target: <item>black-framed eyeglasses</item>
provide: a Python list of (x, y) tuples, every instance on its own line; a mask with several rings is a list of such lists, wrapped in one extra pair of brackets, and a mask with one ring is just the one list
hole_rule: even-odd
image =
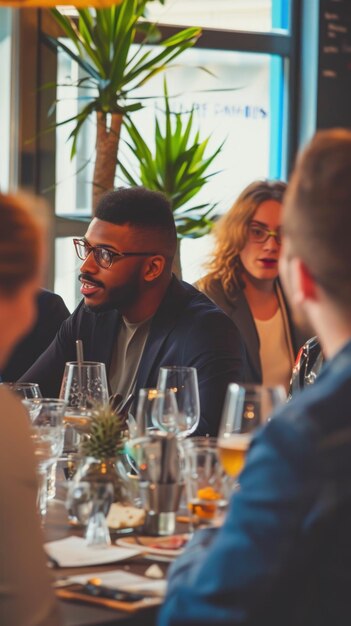
[(125, 257), (136, 256), (151, 256), (158, 253), (152, 252), (115, 252), (103, 246), (92, 246), (84, 239), (73, 239), (76, 253), (80, 260), (86, 260), (90, 253), (93, 253), (95, 261), (101, 268), (106, 269), (110, 268), (115, 258), (121, 259)]
[(276, 230), (271, 230), (264, 226), (256, 222), (252, 221), (249, 225), (248, 230), (248, 237), (251, 242), (256, 243), (264, 243), (270, 238), (268, 237), (273, 237), (276, 241), (278, 245), (281, 245), (282, 237), (282, 233), (280, 227)]

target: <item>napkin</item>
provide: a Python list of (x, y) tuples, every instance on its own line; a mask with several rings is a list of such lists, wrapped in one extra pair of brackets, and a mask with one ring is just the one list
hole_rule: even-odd
[(112, 546), (102, 548), (87, 546), (85, 539), (71, 536), (60, 540), (46, 543), (44, 547), (47, 553), (53, 560), (57, 562), (60, 567), (82, 567), (94, 565), (111, 563), (127, 559), (139, 554), (139, 549), (128, 548)]

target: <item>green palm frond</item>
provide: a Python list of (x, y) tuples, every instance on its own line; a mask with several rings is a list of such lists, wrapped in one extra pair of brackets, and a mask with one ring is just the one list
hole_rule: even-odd
[[(140, 17), (144, 15), (147, 3), (155, 0), (124, 0), (121, 4), (104, 9), (87, 8), (78, 10), (78, 22), (54, 9), (51, 12), (66, 36), (73, 44), (73, 49), (60, 40), (47, 35), (46, 40), (50, 46), (67, 54), (83, 71), (89, 78), (89, 86), (95, 88), (96, 95), (90, 96), (89, 114), (94, 111), (125, 114), (139, 109), (143, 106), (141, 101), (130, 103), (131, 92), (145, 83), (159, 72), (164, 71), (169, 64), (185, 50), (194, 45), (201, 33), (201, 29), (195, 27), (185, 29), (161, 42), (154, 50), (147, 46), (155, 35), (155, 24), (142, 23), (144, 38), (140, 44), (134, 43)], [(75, 141), (83, 123), (88, 116), (77, 114), (76, 119), (76, 127), (71, 135)], [(132, 44), (136, 45), (136, 52), (131, 50)]]
[(203, 187), (216, 172), (209, 172), (210, 166), (222, 149), (223, 143), (207, 157), (209, 137), (201, 140), (194, 121), (194, 109), (187, 114), (171, 111), (166, 81), (164, 79), (164, 110), (162, 114), (162, 120), (158, 114), (155, 119), (154, 144), (152, 150), (130, 118), (124, 123), (129, 136), (126, 142), (129, 152), (135, 156), (137, 164), (133, 169), (119, 158), (118, 163), (126, 182), (133, 186), (142, 185), (150, 189), (161, 191), (170, 199), (179, 237), (200, 237), (207, 233), (211, 230), (213, 223), (211, 216), (216, 205), (199, 205), (188, 208), (183, 208)]

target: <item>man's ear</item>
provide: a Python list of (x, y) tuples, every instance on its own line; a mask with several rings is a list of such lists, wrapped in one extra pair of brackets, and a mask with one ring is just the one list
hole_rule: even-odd
[(318, 299), (318, 286), (310, 271), (302, 260), (298, 258), (294, 258), (292, 262), (294, 265), (294, 269), (296, 280), (296, 284), (300, 299), (305, 301), (308, 300), (314, 300)]
[(163, 272), (165, 267), (166, 261), (164, 256), (158, 255), (147, 258), (144, 265), (144, 272), (143, 276), (145, 281), (151, 282), (159, 277)]

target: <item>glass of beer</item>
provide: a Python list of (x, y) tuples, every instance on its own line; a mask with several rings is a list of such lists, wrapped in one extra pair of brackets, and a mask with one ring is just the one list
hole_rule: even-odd
[(228, 387), (218, 437), (218, 447), (221, 464), (228, 475), (235, 477), (239, 474), (244, 465), (246, 453), (249, 447), (253, 433), (257, 428), (269, 420), (271, 415), (277, 406), (286, 400), (286, 393), (283, 386), (240, 385), (232, 383)]

